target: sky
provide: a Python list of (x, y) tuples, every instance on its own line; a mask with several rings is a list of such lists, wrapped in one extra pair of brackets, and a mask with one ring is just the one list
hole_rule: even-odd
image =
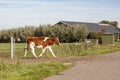
[(0, 0), (0, 29), (4, 29), (20, 27), (28, 26), (30, 25), (37, 26), (45, 24), (54, 24), (60, 21), (71, 21), (84, 22), (88, 22), (97, 23), (102, 20), (117, 21), (118, 21), (120, 27), (120, 0)]

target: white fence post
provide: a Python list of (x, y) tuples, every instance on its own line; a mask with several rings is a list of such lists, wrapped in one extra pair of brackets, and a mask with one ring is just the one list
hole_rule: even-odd
[(12, 36), (11, 38), (11, 59), (13, 59), (14, 55), (14, 40)]

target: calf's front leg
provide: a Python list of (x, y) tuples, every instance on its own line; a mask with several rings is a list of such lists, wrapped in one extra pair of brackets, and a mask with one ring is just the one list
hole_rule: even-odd
[(48, 48), (54, 57), (56, 57), (56, 56), (53, 51), (50, 45)]
[(39, 56), (40, 58), (43, 54), (44, 53), (45, 53), (46, 48), (44, 48), (43, 50), (42, 48), (42, 52)]

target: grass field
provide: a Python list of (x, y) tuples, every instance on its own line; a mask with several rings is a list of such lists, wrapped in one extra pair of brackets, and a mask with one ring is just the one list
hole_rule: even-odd
[(66, 66), (62, 64), (64, 63), (49, 63), (51, 62), (43, 63), (22, 63), (16, 62), (18, 63), (0, 63), (0, 80), (42, 80), (46, 77), (54, 74), (58, 74), (57, 73), (69, 68), (71, 66)]
[[(61, 46), (53, 45), (52, 48), (57, 57), (66, 57), (81, 56), (88, 56), (93, 55), (104, 54), (120, 50), (120, 42), (116, 42), (115, 45), (115, 46), (108, 45), (106, 46), (98, 46), (92, 45), (86, 46), (86, 44), (82, 43), (62, 43)], [(2, 57), (9, 58), (10, 56), (10, 44), (8, 43), (0, 43), (0, 57)], [(14, 57), (17, 58), (23, 58), (24, 52), (24, 47), (26, 46), (25, 43), (15, 43), (15, 53)], [(45, 54), (42, 55), (45, 57), (53, 57), (50, 52), (49, 50), (46, 50)], [(32, 53), (29, 51), (26, 57), (26, 58), (30, 58), (33, 57)], [(38, 56), (39, 56), (40, 52), (41, 54), (41, 49), (36, 49), (35, 51)]]
[[(3, 60), (4, 61), (0, 61), (0, 80), (42, 80), (46, 77), (51, 75), (56, 74), (66, 69), (67, 69), (73, 65), (66, 66), (62, 63), (58, 62), (41, 62), (41, 61), (30, 63), (32, 62), (28, 62), (26, 63), (17, 61), (13, 62), (7, 62)], [(115, 45), (116, 46), (108, 45), (101, 46), (91, 45), (87, 46), (86, 44), (82, 43), (62, 43), (61, 46), (54, 45), (52, 46), (53, 50), (57, 57), (63, 58), (64, 57), (72, 57), (87, 56), (103, 54), (110, 53), (115, 51), (119, 51), (120, 49), (120, 42), (116, 42)], [(5, 59), (10, 59), (10, 44), (8, 43), (0, 43), (0, 59), (7, 58)], [(23, 59), (24, 51), (25, 43), (17, 43), (13, 46), (15, 46), (15, 53), (14, 58), (20, 60), (18, 59)], [(44, 57), (53, 57), (49, 51), (47, 49), (46, 52), (43, 56)], [(29, 51), (27, 56), (25, 57), (28, 59), (33, 59), (33, 56), (31, 52)], [(36, 53), (38, 56), (41, 52), (41, 49), (36, 49)], [(26, 60), (25, 58), (24, 60)]]

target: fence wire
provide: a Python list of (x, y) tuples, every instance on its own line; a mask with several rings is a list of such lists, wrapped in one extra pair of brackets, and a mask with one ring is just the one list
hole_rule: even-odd
[[(11, 43), (0, 43), (0, 58), (11, 58)], [(14, 54), (13, 57), (15, 58), (19, 58), (19, 57), (24, 55), (24, 49), (25, 45), (24, 47), (23, 43), (14, 43), (14, 51), (13, 49)], [(21, 45), (22, 45), (22, 46), (21, 47)]]

